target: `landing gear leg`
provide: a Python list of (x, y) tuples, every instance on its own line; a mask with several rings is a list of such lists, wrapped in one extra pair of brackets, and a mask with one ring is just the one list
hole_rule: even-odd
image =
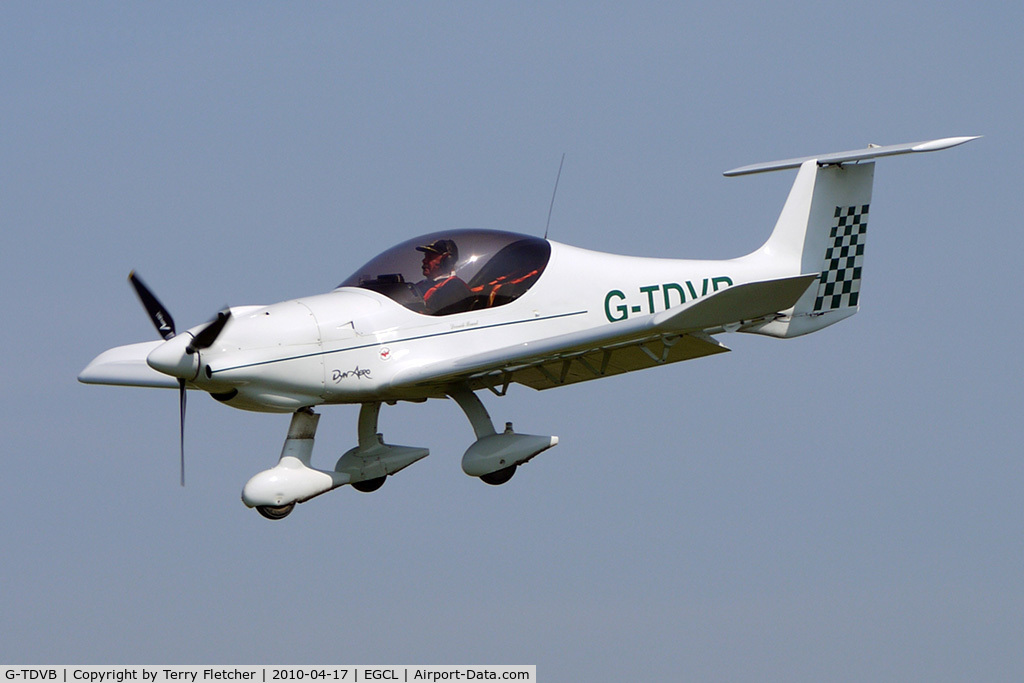
[(478, 440), (496, 434), (494, 427), (489, 414), (479, 397), (467, 387), (453, 387), (448, 391), (448, 395), (457, 402), (470, 422)]
[[(358, 439), (359, 443), (358, 450), (365, 453), (374, 446), (381, 443), (382, 436), (377, 433), (381, 402), (362, 403), (358, 420)], [(386, 473), (381, 476), (355, 481), (351, 484), (354, 489), (363, 493), (371, 493), (381, 488), (388, 478)]]

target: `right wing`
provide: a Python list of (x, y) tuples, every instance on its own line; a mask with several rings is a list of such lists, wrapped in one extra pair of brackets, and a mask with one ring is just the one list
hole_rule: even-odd
[(433, 386), (443, 387), (453, 383), (468, 383), (472, 389), (487, 388), (504, 393), (510, 383), (517, 382), (538, 390), (729, 351), (708, 333), (770, 319), (792, 306), (817, 278), (818, 273), (732, 286), (702, 298), (669, 309), (658, 314), (600, 326), (596, 328), (514, 345), (449, 361), (436, 362), (408, 370), (396, 375), (392, 387)]

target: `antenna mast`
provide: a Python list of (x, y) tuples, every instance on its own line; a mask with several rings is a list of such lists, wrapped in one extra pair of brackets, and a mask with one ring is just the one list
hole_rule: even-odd
[(544, 236), (544, 239), (547, 239), (553, 207), (561, 172), (565, 157), (565, 153), (563, 151), (555, 183), (546, 224)]

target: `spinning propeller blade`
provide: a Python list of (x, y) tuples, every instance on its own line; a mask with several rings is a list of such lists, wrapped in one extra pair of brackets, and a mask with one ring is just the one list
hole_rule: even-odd
[(184, 449), (185, 427), (186, 401), (186, 380), (179, 379), (180, 425), (180, 486), (185, 487), (185, 462)]
[[(129, 275), (128, 279), (149, 315), (158, 332), (166, 341), (176, 336), (175, 324), (171, 315), (133, 270)], [(200, 350), (208, 348), (214, 343), (231, 317), (230, 309), (225, 308), (208, 324), (193, 336), (192, 340), (184, 350), (190, 356)], [(185, 464), (184, 447), (186, 403), (186, 379), (179, 377), (180, 435), (180, 485), (185, 486)]]
[(225, 309), (217, 313), (217, 316), (204, 328), (194, 335), (194, 339), (186, 349), (186, 353), (193, 353), (197, 350), (206, 349), (214, 343), (228, 321), (231, 315), (230, 309)]
[(173, 319), (169, 313), (133, 270), (129, 274), (128, 278), (136, 293), (149, 314), (151, 319), (159, 334), (167, 341), (175, 336), (175, 327)]

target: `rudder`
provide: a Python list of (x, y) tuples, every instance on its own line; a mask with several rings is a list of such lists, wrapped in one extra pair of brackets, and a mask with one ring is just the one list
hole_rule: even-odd
[(835, 206), (835, 223), (830, 232), (830, 245), (826, 248), (823, 266), (819, 280), (819, 285), (812, 312), (817, 313), (845, 308), (858, 308), (859, 296), (869, 204), (845, 207)]

